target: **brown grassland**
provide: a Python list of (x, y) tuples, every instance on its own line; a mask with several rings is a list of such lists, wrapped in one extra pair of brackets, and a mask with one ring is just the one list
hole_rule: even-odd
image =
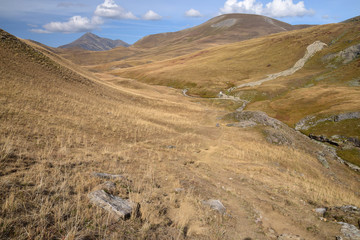
[[(321, 221), (312, 210), (316, 207), (352, 204), (360, 207), (360, 187), (359, 174), (334, 161), (330, 162), (330, 169), (325, 169), (308, 149), (319, 150), (321, 146), (310, 142), (301, 147), (281, 146), (268, 143), (264, 138), (262, 126), (246, 129), (225, 127), (228, 121), (218, 119), (230, 112), (221, 106), (224, 102), (186, 98), (178, 90), (162, 86), (152, 86), (134, 80), (101, 73), (94, 75), (40, 48), (36, 49), (1, 31), (0, 48), (0, 239), (275, 239), (276, 235), (284, 233), (298, 234), (307, 239), (333, 239), (339, 232), (340, 224)], [(244, 79), (257, 78), (273, 71), (256, 67), (250, 71), (235, 71), (232, 65), (222, 61), (218, 62), (219, 67), (230, 66), (223, 79), (219, 79), (220, 74), (211, 75), (213, 71), (221, 71), (207, 66), (212, 60), (211, 55), (205, 56), (199, 53), (159, 63), (163, 68), (151, 65), (115, 73), (157, 84), (172, 85), (164, 74), (171, 68), (172, 78), (178, 85), (181, 79), (198, 85), (202, 89), (210, 83), (215, 89), (206, 88), (207, 93), (227, 87), (226, 81), (236, 84)], [(125, 175), (126, 180), (118, 180), (114, 194), (139, 204), (140, 209), (127, 220), (120, 220), (90, 203), (86, 196), (103, 181), (92, 176), (93, 171)], [(262, 39), (224, 47), (221, 51), (226, 54), (226, 48), (237, 47), (239, 54), (252, 54), (249, 44), (259, 44), (259, 48), (266, 47), (262, 44), (280, 39), (291, 42), (285, 35), (278, 34), (266, 41)], [(220, 199), (227, 209), (227, 214), (223, 216), (201, 204), (201, 200)], [(289, 55), (284, 67), (290, 67), (293, 61), (303, 54), (303, 49), (311, 40), (299, 40), (300, 48)], [(191, 62), (196, 59), (198, 72), (195, 80), (195, 70), (189, 65), (180, 71), (179, 63)], [(280, 55), (271, 62), (274, 69), (279, 69), (283, 59)], [(208, 50), (212, 55), (220, 51), (221, 47)], [(255, 55), (250, 61), (258, 62), (259, 56)], [(274, 49), (285, 43), (274, 43)], [(204, 66), (198, 58), (206, 59)], [(245, 65), (236, 62), (240, 69)], [(332, 32), (342, 32), (336, 28)], [(177, 193), (176, 188), (184, 190)]]

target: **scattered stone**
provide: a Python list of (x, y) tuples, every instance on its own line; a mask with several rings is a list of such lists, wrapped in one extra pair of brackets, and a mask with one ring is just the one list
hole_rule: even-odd
[(225, 214), (226, 210), (226, 209), (223, 204), (222, 204), (220, 200), (217, 200), (211, 199), (207, 201), (202, 201), (202, 204), (209, 206), (210, 206), (210, 208), (215, 210), (222, 214)]
[(263, 130), (266, 137), (266, 141), (273, 144), (280, 145), (292, 145), (293, 143), (293, 141), (288, 133), (287, 135), (286, 132), (281, 130), (276, 130), (272, 128), (270, 129)]
[(342, 225), (341, 232), (344, 235), (345, 239), (354, 240), (360, 240), (360, 230), (355, 227), (354, 225), (342, 222), (340, 222), (338, 223)]
[(345, 165), (349, 167), (351, 169), (355, 171), (360, 172), (360, 167), (357, 166), (349, 162), (345, 161), (343, 161)]
[(336, 236), (336, 238), (334, 239), (338, 240), (342, 240), (344, 239), (340, 236)]
[(241, 121), (236, 123), (227, 124), (228, 127), (233, 127), (246, 128), (256, 126), (257, 124), (256, 122), (244, 120), (245, 121)]
[(329, 165), (325, 157), (319, 154), (318, 154), (317, 158), (318, 160), (324, 167), (328, 169), (329, 167)]
[(218, 123), (217, 122), (216, 127), (220, 127), (220, 124)]
[(99, 190), (97, 191), (91, 192), (88, 196), (91, 202), (100, 207), (125, 219), (131, 215), (133, 209), (134, 203), (128, 200), (125, 200), (121, 198), (107, 193), (103, 190)]
[(110, 191), (112, 191), (116, 189), (116, 184), (110, 181), (109, 181), (105, 182), (105, 183), (101, 185), (102, 189)]
[(183, 192), (185, 189), (183, 188), (176, 188), (173, 190), (177, 193)]
[(278, 240), (306, 240), (302, 238), (299, 235), (287, 234), (282, 234), (278, 236), (277, 239)]
[(343, 222), (357, 226), (360, 228), (359, 224), (360, 216), (360, 209), (354, 206), (350, 205), (344, 205), (346, 206), (326, 208), (328, 210), (324, 213), (324, 217), (331, 221)]
[(278, 120), (270, 117), (265, 113), (260, 111), (241, 111), (243, 112), (236, 111), (236, 112), (226, 115), (225, 118), (234, 119), (240, 121), (238, 122), (249, 121), (254, 122), (261, 125), (273, 127), (273, 128), (278, 129), (283, 126), (285, 125), (285, 124)]
[(125, 177), (121, 175), (116, 175), (112, 174), (102, 173), (94, 172), (92, 175), (95, 177), (97, 177), (105, 179), (125, 179)]
[(164, 147), (170, 149), (175, 149), (177, 147), (172, 145), (168, 145)]
[(316, 208), (314, 211), (319, 214), (323, 215), (327, 210), (326, 208)]

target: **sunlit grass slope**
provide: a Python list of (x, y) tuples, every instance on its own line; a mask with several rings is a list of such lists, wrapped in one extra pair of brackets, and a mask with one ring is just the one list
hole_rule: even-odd
[[(266, 129), (261, 126), (249, 129), (227, 128), (227, 121), (218, 120), (228, 112), (205, 100), (184, 98), (177, 90), (164, 87), (146, 85), (132, 80), (103, 75), (98, 79), (74, 66), (69, 70), (65, 61), (39, 48), (34, 48), (0, 30), (0, 239), (247, 239), (270, 239), (284, 233), (298, 234), (307, 239), (332, 239), (340, 233), (339, 224), (320, 221), (312, 209), (316, 207), (350, 204), (360, 206), (358, 175), (339, 163), (329, 159), (330, 169), (323, 167), (316, 158), (316, 151), (322, 151), (322, 147), (305, 139), (301, 147), (275, 145), (265, 141), (263, 133)], [(106, 181), (91, 176), (94, 171), (123, 175), (126, 179), (115, 181), (117, 187), (111, 193), (139, 204), (139, 210), (128, 220), (119, 220), (106, 211), (91, 204), (86, 196)], [(227, 214), (223, 216), (203, 205), (201, 200), (220, 199), (226, 208)]]

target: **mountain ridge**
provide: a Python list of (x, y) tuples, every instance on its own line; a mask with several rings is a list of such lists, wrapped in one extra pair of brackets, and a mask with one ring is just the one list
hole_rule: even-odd
[(70, 43), (65, 45), (59, 46), (59, 48), (80, 48), (91, 51), (103, 51), (112, 49), (119, 46), (126, 47), (130, 46), (129, 44), (121, 40), (114, 40), (100, 37), (92, 33), (88, 32), (89, 33), (86, 33), (76, 40)]

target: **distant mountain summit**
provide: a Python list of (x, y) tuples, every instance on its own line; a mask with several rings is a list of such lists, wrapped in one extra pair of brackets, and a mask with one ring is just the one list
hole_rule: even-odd
[(163, 33), (147, 36), (141, 39), (134, 44), (133, 47), (140, 48), (150, 48), (169, 45), (187, 44), (192, 42), (199, 46), (205, 44), (223, 44), (246, 40), (271, 34), (276, 33), (309, 27), (312, 25), (291, 25), (265, 16), (250, 14), (227, 14), (215, 17), (200, 25), (191, 28), (176, 32)]
[(113, 40), (106, 38), (102, 38), (94, 34), (90, 33), (86, 33), (81, 37), (73, 42), (72, 43), (61, 46), (58, 48), (81, 48), (86, 50), (95, 51), (103, 51), (112, 49), (116, 47), (121, 46), (122, 46), (126, 47), (131, 46), (125, 42), (121, 40)]

